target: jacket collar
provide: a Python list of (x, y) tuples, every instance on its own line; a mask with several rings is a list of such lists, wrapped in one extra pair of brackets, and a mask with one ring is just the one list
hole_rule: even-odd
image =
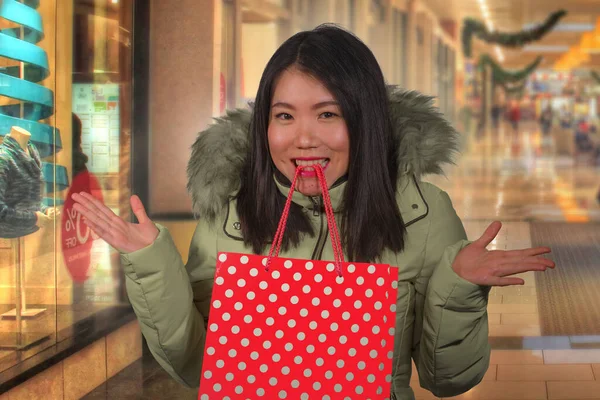
[[(342, 177), (335, 182), (329, 189), (329, 194), (334, 212), (335, 214), (340, 212), (343, 199), (343, 196), (347, 181), (346, 177)], [(307, 210), (314, 211), (316, 210), (324, 212), (321, 196), (311, 197), (312, 196), (307, 196), (297, 191), (295, 191), (292, 196), (292, 201)], [(283, 182), (282, 178), (274, 174), (274, 180), (280, 193), (285, 197), (288, 197), (291, 184), (288, 182)]]
[[(422, 193), (415, 176), (401, 178), (398, 184), (397, 200), (404, 225), (407, 227), (426, 217), (429, 213), (429, 206)], [(223, 226), (223, 230), (226, 236), (238, 241), (243, 241), (240, 231), (241, 227), (237, 213), (234, 207), (232, 209), (233, 199), (231, 197), (226, 206), (226, 214)], [(330, 195), (335, 214), (339, 212), (343, 193), (346, 184), (346, 180), (340, 180), (334, 184), (330, 190)], [(314, 204), (308, 196), (305, 196), (298, 192), (295, 192), (292, 199), (297, 204), (301, 206), (308, 211), (314, 211)], [(287, 196), (289, 192), (289, 185), (286, 185), (275, 179), (278, 188), (282, 195)]]

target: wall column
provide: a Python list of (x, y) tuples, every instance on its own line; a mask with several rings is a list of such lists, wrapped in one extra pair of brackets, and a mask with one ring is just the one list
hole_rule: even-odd
[(406, 89), (418, 89), (417, 76), (417, 66), (418, 62), (415, 58), (417, 51), (417, 40), (416, 36), (417, 16), (417, 4), (418, 0), (409, 0), (408, 7), (407, 39), (407, 66), (406, 64), (407, 71), (406, 78), (407, 76)]
[(149, 197), (147, 205), (152, 214), (171, 213), (190, 213), (191, 202), (186, 189), (187, 180), (186, 171), (191, 146), (196, 138), (197, 133), (210, 123), (214, 110), (218, 108), (219, 99), (220, 33), (220, 13), (221, 0), (181, 0), (175, 4), (161, 0), (150, 0), (150, 53), (149, 122), (150, 129), (149, 136)]

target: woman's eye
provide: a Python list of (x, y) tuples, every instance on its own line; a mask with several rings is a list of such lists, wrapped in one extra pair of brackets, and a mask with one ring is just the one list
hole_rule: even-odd
[(276, 117), (278, 119), (287, 120), (291, 120), (293, 118), (290, 114), (286, 113), (279, 113), (281, 114), (277, 114)]
[(336, 116), (336, 114), (331, 112), (325, 112), (321, 114), (321, 118), (322, 117), (327, 119), (332, 118)]

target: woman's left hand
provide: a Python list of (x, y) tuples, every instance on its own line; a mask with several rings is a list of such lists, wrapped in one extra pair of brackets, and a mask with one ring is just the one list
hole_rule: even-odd
[(556, 263), (540, 255), (551, 253), (551, 249), (547, 247), (541, 247), (510, 251), (496, 250), (487, 250), (486, 248), (496, 237), (502, 226), (500, 222), (496, 221), (489, 226), (480, 238), (461, 250), (456, 257), (452, 266), (457, 275), (472, 283), (485, 286), (497, 286), (524, 285), (524, 280), (520, 278), (510, 277), (512, 275), (532, 271), (545, 271), (548, 267), (554, 268)]

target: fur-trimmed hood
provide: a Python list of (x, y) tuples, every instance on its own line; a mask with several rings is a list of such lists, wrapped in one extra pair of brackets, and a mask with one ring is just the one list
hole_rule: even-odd
[[(251, 110), (244, 109), (229, 110), (224, 117), (216, 118), (216, 122), (200, 133), (192, 147), (192, 153), (187, 167), (188, 181), (187, 188), (192, 197), (194, 215), (212, 222), (227, 203), (230, 195), (239, 188), (241, 174), (249, 144), (249, 128), (251, 117)], [(407, 91), (390, 86), (388, 90), (390, 100), (393, 131), (398, 151), (399, 177), (415, 174), (418, 178), (427, 174), (443, 174), (443, 164), (452, 163), (459, 148), (459, 134), (433, 104), (433, 97), (423, 95), (415, 91)]]

